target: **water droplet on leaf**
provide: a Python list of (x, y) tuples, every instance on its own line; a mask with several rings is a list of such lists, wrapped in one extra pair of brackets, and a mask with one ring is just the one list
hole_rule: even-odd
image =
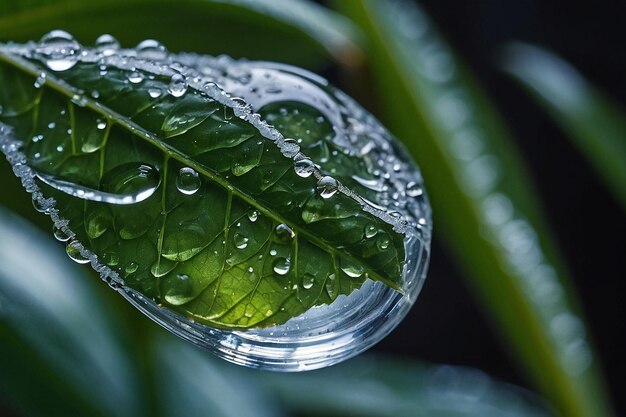
[(76, 65), (77, 61), (77, 57), (80, 52), (81, 47), (79, 43), (75, 40), (73, 36), (66, 32), (61, 30), (53, 30), (42, 37), (37, 46), (36, 53), (42, 57), (48, 68), (54, 71), (65, 71)]
[(317, 185), (317, 189), (320, 194), (322, 198), (329, 198), (335, 195), (338, 190), (338, 181), (332, 177), (328, 176), (324, 176), (324, 177), (320, 179)]
[(275, 273), (282, 276), (282, 275), (286, 275), (289, 271), (290, 270), (291, 262), (289, 258), (281, 258), (283, 257), (276, 259), (273, 264), (273, 269)]
[(191, 195), (197, 192), (201, 185), (201, 179), (198, 173), (193, 169), (189, 167), (184, 167), (180, 169), (178, 174), (176, 178), (176, 186), (178, 190), (182, 193), (187, 195)]
[(180, 97), (184, 95), (187, 90), (188, 86), (185, 76), (176, 72), (171, 78), (169, 86), (168, 91), (172, 96), (176, 97)]
[(103, 34), (96, 39), (95, 44), (97, 51), (99, 52), (104, 56), (110, 56), (114, 54), (120, 47), (120, 45), (116, 38), (109, 34)]
[(89, 263), (89, 259), (85, 258), (80, 252), (80, 245), (79, 241), (74, 240), (69, 242), (66, 247), (66, 251), (69, 257), (76, 262), (80, 264), (84, 264)]

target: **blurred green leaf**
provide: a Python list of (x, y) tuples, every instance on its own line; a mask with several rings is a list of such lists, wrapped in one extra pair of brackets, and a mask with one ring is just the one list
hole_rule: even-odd
[(610, 414), (583, 324), (576, 312), (577, 306), (570, 293), (566, 278), (537, 208), (537, 199), (528, 185), (527, 176), (513, 147), (495, 112), (420, 9), (409, 1), (367, 1), (335, 2), (366, 31), (371, 41), (368, 52), (380, 93), (382, 109), (394, 132), (403, 140), (422, 168), (433, 206), (435, 228), (460, 260), (479, 295), (534, 381), (563, 416), (606, 416)]
[(172, 51), (184, 50), (217, 55), (226, 54), (238, 57), (279, 61), (315, 69), (323, 68), (331, 57), (349, 66), (358, 65), (362, 60), (362, 53), (358, 46), (360, 33), (351, 22), (330, 10), (310, 2), (301, 0), (182, 0), (174, 3), (167, 0), (34, 0), (23, 2), (4, 2), (0, 4), (0, 41), (24, 41), (38, 39), (45, 33), (54, 29), (62, 29), (72, 33), (83, 42), (92, 42), (102, 33), (109, 33), (118, 38), (124, 46), (134, 45), (146, 38), (154, 38), (162, 42)]
[(51, 237), (35, 230), (27, 223), (0, 207), (0, 396), (18, 411), (30, 416), (80, 415), (99, 416), (142, 416), (141, 397), (138, 393), (138, 380), (133, 363), (120, 336), (119, 328), (121, 324), (108, 315), (88, 278), (80, 274), (72, 261), (63, 256), (48, 256), (60, 250)]
[(333, 367), (304, 374), (276, 375), (265, 374), (262, 379), (268, 389), (277, 393), (288, 410), (302, 416), (315, 416), (414, 417), (542, 417), (551, 415), (537, 396), (512, 386), (496, 382), (479, 370), (449, 366), (420, 365), (407, 361), (378, 358), (370, 355), (363, 356)]
[(521, 43), (511, 43), (503, 50), (502, 61), (503, 68), (523, 85), (548, 111), (577, 147), (582, 155), (588, 158), (591, 164), (604, 179), (608, 187), (626, 209), (626, 112), (615, 104), (610, 102), (591, 86), (575, 68), (552, 53), (537, 47)]

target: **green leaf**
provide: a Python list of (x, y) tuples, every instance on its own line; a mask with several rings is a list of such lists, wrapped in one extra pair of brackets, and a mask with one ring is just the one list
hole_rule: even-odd
[(502, 60), (504, 69), (523, 85), (544, 107), (566, 133), (581, 153), (604, 179), (609, 188), (626, 209), (626, 112), (604, 97), (588, 83), (576, 69), (558, 57), (538, 47), (520, 43), (511, 43), (503, 50)]
[[(68, 253), (79, 262), (91, 262), (103, 277), (115, 284), (124, 284), (193, 320), (219, 328), (250, 328), (277, 325), (316, 306), (332, 303), (340, 294), (349, 294), (370, 277), (402, 292), (404, 288), (405, 245), (419, 239), (418, 253), (424, 253), (429, 230), (424, 198), (407, 200), (404, 187), (421, 192), (419, 175), (412, 163), (396, 156), (385, 131), (339, 92), (328, 90), (344, 107), (323, 114), (313, 106), (321, 87), (294, 73), (292, 67), (273, 68), (270, 64), (242, 64), (208, 57), (178, 56), (175, 61), (193, 60), (199, 71), (170, 60), (158, 44), (136, 50), (113, 51), (108, 44), (93, 50), (81, 47), (65, 33), (56, 31), (37, 45), (7, 46), (0, 48), (1, 122), (5, 123), (3, 151), (41, 208), (69, 238)], [(245, 88), (258, 111), (284, 132), (300, 140), (286, 138), (250, 111), (250, 104), (231, 98), (211, 81), (216, 79), (232, 93)], [(341, 116), (350, 119), (351, 139), (334, 133), (342, 128), (334, 119)], [(285, 89), (268, 93), (269, 99), (260, 103), (254, 86)], [(326, 107), (332, 108), (331, 95), (324, 95)], [(159, 62), (144, 58), (158, 56)]]
[(111, 416), (134, 416), (143, 415), (135, 366), (120, 335), (120, 323), (108, 314), (92, 287), (66, 257), (48, 257), (59, 248), (51, 242), (52, 238), (32, 228), (28, 223), (0, 208), (0, 370), (0, 397), (18, 412), (31, 416), (72, 415)]
[(369, 356), (364, 356), (328, 369), (293, 375), (263, 375), (264, 387), (277, 393), (287, 409), (298, 415), (311, 416), (319, 415), (388, 417), (518, 417), (536, 417), (553, 415), (546, 410), (542, 400), (530, 393), (513, 386), (495, 381), (479, 370), (450, 366), (423, 365), (409, 361)]
[(422, 12), (410, 2), (353, 1), (336, 3), (365, 30), (370, 40), (369, 56), (388, 123), (410, 150), (422, 168), (432, 196), (434, 214), (438, 217), (439, 231), (465, 268), (483, 302), (536, 384), (561, 414), (569, 416), (610, 415), (601, 380), (578, 309), (536, 206), (536, 197), (528, 185), (527, 176), (495, 112)]
[(362, 52), (359, 48), (360, 34), (353, 24), (341, 16), (325, 8), (308, 1), (298, 0), (182, 0), (174, 4), (167, 0), (34, 0), (0, 3), (0, 40), (25, 41), (38, 38), (48, 31), (61, 28), (72, 33), (83, 41), (94, 41), (101, 33), (111, 33), (126, 45), (133, 45), (147, 38), (155, 38), (165, 43), (173, 50), (192, 50), (200, 53), (225, 54), (253, 59), (273, 60), (316, 69), (327, 66), (331, 58), (350, 66), (359, 65), (363, 57)]

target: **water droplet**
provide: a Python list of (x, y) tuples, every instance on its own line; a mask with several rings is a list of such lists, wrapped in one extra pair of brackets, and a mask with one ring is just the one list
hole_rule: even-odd
[(140, 83), (144, 78), (142, 74), (140, 72), (134, 71), (128, 77), (128, 79), (131, 83), (136, 84)]
[(282, 275), (286, 275), (289, 271), (290, 270), (291, 262), (289, 258), (281, 258), (283, 257), (276, 259), (273, 264), (273, 269), (275, 273), (282, 276)]
[(55, 239), (61, 242), (67, 242), (70, 238), (61, 228), (54, 226), (53, 227), (53, 235)]
[(295, 139), (291, 138), (286, 138), (283, 143), (281, 147), (281, 153), (286, 157), (291, 158), (298, 154), (300, 150), (300, 147)]
[(317, 189), (320, 194), (322, 198), (329, 198), (335, 195), (338, 190), (338, 181), (332, 177), (328, 176), (323, 176), (319, 181), (317, 185)]
[(390, 245), (390, 241), (389, 237), (385, 235), (382, 235), (377, 239), (376, 244), (378, 248), (378, 249), (383, 251), (387, 249), (388, 249), (389, 245)]
[(364, 233), (366, 238), (371, 238), (375, 236), (377, 234), (378, 230), (376, 226), (372, 224), (365, 226), (365, 228)]
[(107, 124), (107, 122), (103, 120), (99, 119), (97, 122), (97, 126), (96, 124), (97, 129), (102, 130), (106, 128)]
[(46, 126), (50, 129), (54, 129), (56, 126), (55, 122), (51, 122)]
[(76, 262), (80, 264), (84, 264), (89, 263), (89, 259), (85, 258), (80, 252), (80, 247), (82, 246), (79, 241), (74, 240), (69, 242), (66, 247), (66, 251), (69, 257)]
[(407, 196), (412, 197), (417, 197), (423, 194), (423, 190), (418, 183), (414, 182), (410, 182), (406, 185), (406, 189), (405, 191)]
[(163, 285), (164, 289), (164, 297), (167, 302), (173, 305), (180, 305), (186, 303), (192, 299), (193, 291), (193, 287), (191, 279), (187, 274), (179, 274), (165, 281)]
[(363, 267), (359, 265), (349, 262), (343, 261), (342, 264), (341, 268), (343, 272), (347, 275), (352, 278), (357, 278), (362, 276), (364, 271)]
[(257, 210), (253, 210), (248, 213), (248, 218), (250, 221), (251, 222), (256, 222), (259, 216), (259, 214)]
[(120, 47), (120, 45), (116, 38), (109, 34), (103, 34), (96, 39), (95, 44), (97, 51), (101, 53), (104, 56), (110, 56), (114, 54)]
[(311, 289), (313, 286), (315, 282), (315, 278), (312, 274), (308, 273), (305, 273), (302, 278), (302, 287), (305, 289)]
[(294, 169), (297, 175), (304, 178), (309, 177), (313, 173), (315, 169), (315, 165), (311, 159), (307, 157), (303, 157), (295, 160)]
[(48, 68), (54, 71), (65, 71), (73, 67), (77, 62), (77, 57), (80, 51), (81, 46), (69, 33), (59, 30), (53, 30), (42, 37), (37, 46), (36, 53), (41, 56)]
[(106, 252), (102, 255), (102, 259), (101, 257), (103, 263), (109, 266), (116, 266), (119, 262), (119, 255), (113, 252)]
[(189, 167), (184, 167), (180, 169), (178, 174), (176, 178), (176, 186), (178, 190), (182, 193), (187, 195), (191, 195), (197, 192), (201, 185), (201, 179), (198, 173), (193, 169)]
[(41, 87), (45, 84), (47, 75), (45, 72), (41, 72), (36, 79), (34, 83), (34, 87), (36, 88), (40, 88)]
[(273, 249), (271, 251), (270, 249), (270, 254), (271, 256), (275, 256), (277, 255), (277, 251)]
[(153, 87), (148, 89), (148, 93), (151, 98), (157, 98), (161, 96), (162, 94), (162, 90), (159, 88)]
[(176, 97), (180, 97), (186, 93), (188, 87), (187, 82), (185, 76), (179, 73), (175, 73), (171, 78), (169, 86), (168, 91), (172, 96)]
[(288, 225), (284, 224), (279, 224), (275, 229), (275, 235), (277, 239), (278, 242), (286, 244), (286, 243), (290, 243), (293, 238), (295, 237), (295, 233), (294, 232)]
[(248, 243), (249, 239), (245, 236), (239, 233), (235, 233), (233, 237), (233, 240), (237, 249), (245, 249), (248, 245)]
[(153, 39), (146, 39), (141, 42), (136, 46), (137, 56), (142, 59), (151, 60), (166, 60), (168, 51), (162, 44), (157, 41)]
[(128, 264), (125, 269), (126, 274), (129, 275), (134, 273), (137, 271), (139, 267), (138, 263), (137, 263), (133, 261)]

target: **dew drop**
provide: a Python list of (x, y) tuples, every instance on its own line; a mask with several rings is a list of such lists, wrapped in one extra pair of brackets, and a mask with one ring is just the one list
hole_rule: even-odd
[(277, 255), (277, 251), (273, 249), (271, 251), (270, 249), (270, 254), (271, 256), (275, 256)]
[(181, 305), (191, 300), (193, 293), (193, 286), (189, 275), (183, 274), (179, 274), (167, 280), (164, 284), (164, 297), (167, 302), (173, 305)]
[(116, 51), (120, 49), (120, 45), (116, 38), (109, 34), (103, 34), (96, 39), (95, 44), (97, 51), (101, 53), (104, 56), (110, 56), (116, 53)]
[(41, 72), (36, 79), (34, 83), (34, 87), (36, 88), (40, 88), (41, 87), (45, 84), (47, 75), (45, 72)]
[(193, 169), (189, 167), (184, 167), (180, 169), (178, 174), (176, 178), (176, 186), (178, 190), (182, 193), (187, 195), (191, 195), (197, 192), (201, 185), (201, 179), (198, 173)]
[(315, 165), (311, 159), (307, 157), (301, 157), (303, 158), (296, 159), (294, 165), (294, 169), (297, 175), (304, 178), (311, 176), (315, 169)]
[(113, 252), (105, 252), (102, 256), (102, 262), (109, 266), (114, 266), (118, 265), (119, 261), (119, 255)]
[(376, 226), (372, 224), (370, 224), (366, 226), (364, 232), (365, 237), (368, 238), (368, 239), (373, 237), (377, 234), (378, 230)]
[(311, 289), (313, 286), (315, 281), (315, 277), (311, 274), (309, 273), (305, 273), (302, 278), (302, 287), (305, 289)]
[(390, 242), (389, 238), (385, 235), (382, 235), (377, 239), (376, 244), (379, 250), (383, 251), (389, 248)]
[(131, 83), (136, 84), (140, 83), (144, 79), (142, 74), (140, 72), (134, 71), (128, 76), (128, 79)]
[(248, 218), (250, 221), (251, 222), (256, 222), (259, 216), (259, 214), (257, 210), (251, 210), (248, 214)]
[(248, 243), (249, 239), (245, 236), (239, 233), (235, 233), (233, 237), (233, 240), (237, 249), (245, 249), (248, 245)]
[(289, 258), (281, 258), (283, 257), (276, 259), (273, 264), (273, 269), (275, 273), (282, 276), (287, 274), (290, 270), (291, 262)]
[(185, 76), (179, 73), (175, 73), (171, 78), (170, 83), (168, 87), (168, 91), (172, 96), (176, 97), (180, 97), (184, 95), (188, 87), (187, 82)]
[(289, 243), (290, 243), (295, 236), (294, 232), (288, 225), (284, 224), (279, 224), (275, 229), (275, 235), (277, 239), (277, 241), (284, 244)]
[(126, 274), (129, 275), (134, 273), (138, 270), (139, 266), (138, 263), (133, 261), (128, 264), (125, 269)]
[(146, 39), (139, 43), (136, 47), (137, 53), (137, 57), (148, 60), (166, 60), (168, 51), (162, 44), (157, 41), (153, 39)]
[(76, 262), (80, 264), (84, 264), (89, 263), (89, 259), (84, 257), (80, 252), (81, 245), (78, 241), (74, 240), (69, 242), (66, 247), (66, 251), (69, 257)]
[(419, 185), (418, 183), (414, 182), (410, 182), (406, 185), (406, 189), (405, 191), (407, 196), (412, 197), (417, 197), (423, 194), (423, 190)]
[(281, 147), (281, 153), (286, 157), (291, 158), (298, 154), (300, 150), (300, 147), (295, 139), (291, 138), (286, 138), (283, 143)]
[(148, 93), (151, 98), (157, 98), (161, 96), (162, 95), (162, 91), (160, 88), (152, 87), (148, 89)]
[(329, 198), (335, 195), (338, 190), (338, 184), (337, 180), (332, 177), (328, 176), (324, 176), (318, 181), (317, 188), (318, 191), (323, 198)]
[(358, 278), (362, 276), (364, 271), (363, 267), (359, 265), (343, 261), (342, 264), (341, 268), (343, 272), (347, 275), (352, 278)]
[(62, 229), (56, 226), (53, 226), (53, 235), (55, 239), (61, 242), (67, 242), (70, 238)]
[(42, 37), (37, 46), (36, 53), (41, 56), (48, 68), (54, 71), (65, 71), (73, 67), (77, 62), (77, 57), (80, 52), (81, 47), (79, 43), (75, 40), (73, 36), (66, 32), (61, 30), (53, 30)]

